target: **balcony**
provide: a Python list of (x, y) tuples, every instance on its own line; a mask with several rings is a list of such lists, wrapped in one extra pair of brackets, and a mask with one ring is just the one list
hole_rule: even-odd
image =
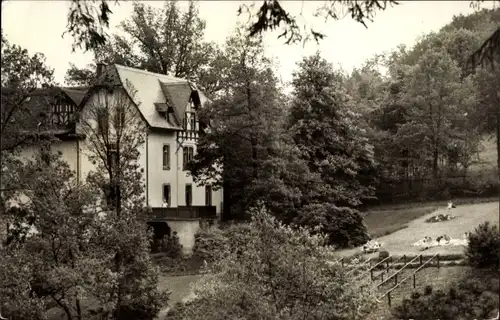
[(152, 212), (149, 220), (185, 220), (208, 219), (214, 219), (217, 217), (216, 210), (216, 206), (178, 206), (180, 207), (164, 208), (152, 208)]

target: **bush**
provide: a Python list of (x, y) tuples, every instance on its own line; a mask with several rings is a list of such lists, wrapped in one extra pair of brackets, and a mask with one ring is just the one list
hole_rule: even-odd
[(379, 259), (380, 261), (390, 256), (389, 252), (387, 250), (383, 250), (379, 252)]
[(179, 243), (179, 238), (176, 231), (174, 231), (172, 235), (168, 240), (165, 250), (168, 256), (174, 259), (180, 258), (183, 254), (183, 246)]
[(325, 237), (321, 235), (312, 235), (305, 229), (297, 230), (279, 223), (262, 209), (253, 211), (246, 246), (239, 252), (232, 251), (221, 261), (214, 265), (214, 272), (201, 280), (195, 289), (196, 300), (174, 308), (169, 316), (190, 320), (247, 319), (281, 319), (297, 320), (328, 319), (351, 320), (364, 319), (375, 301), (366, 289), (364, 293), (360, 287), (362, 283), (353, 281), (339, 264), (330, 264), (331, 248), (325, 246)]
[(417, 292), (412, 295), (410, 299), (404, 299), (402, 304), (396, 307), (392, 312), (394, 319), (404, 319), (425, 320), (430, 319), (453, 320), (484, 319), (492, 318), (496, 313), (499, 307), (499, 283), (497, 275), (487, 275), (484, 277), (478, 277), (469, 275), (445, 291), (441, 290), (433, 291), (431, 286), (427, 286), (422, 294)]
[(338, 248), (356, 247), (365, 244), (370, 238), (367, 228), (359, 211), (346, 207), (338, 207), (332, 204), (326, 203), (321, 204), (313, 204), (304, 207), (295, 222), (298, 225), (308, 227), (324, 234), (328, 235), (328, 244), (333, 245)]
[(211, 226), (206, 228), (202, 228), (195, 236), (195, 246), (193, 250), (193, 255), (209, 263), (217, 262), (231, 252), (240, 250), (245, 247), (249, 237), (250, 231), (250, 225), (248, 224), (240, 223), (220, 228), (215, 226)]
[(488, 221), (479, 225), (475, 230), (475, 232), (469, 235), (469, 244), (466, 250), (466, 255), (469, 262), (472, 265), (479, 268), (499, 268), (500, 252), (500, 234), (497, 225), (491, 225)]
[(226, 236), (223, 231), (219, 228), (214, 226), (209, 227), (200, 229), (195, 236), (195, 245), (193, 249), (193, 254), (208, 262), (215, 262), (218, 258), (223, 256), (223, 252), (227, 251), (228, 241)]

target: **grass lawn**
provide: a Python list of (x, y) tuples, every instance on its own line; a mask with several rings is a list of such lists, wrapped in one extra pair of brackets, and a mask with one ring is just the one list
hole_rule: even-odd
[(363, 217), (370, 234), (374, 238), (378, 238), (395, 232), (408, 227), (409, 222), (422, 216), (433, 212), (437, 210), (437, 207), (430, 205), (432, 206), (424, 206), (415, 208), (403, 209), (373, 210), (366, 212)]
[[(363, 217), (371, 236), (377, 238), (388, 235), (397, 231), (407, 228), (410, 222), (423, 216), (444, 208), (448, 204), (444, 201), (431, 201), (433, 202), (401, 204), (376, 206), (363, 213)], [(453, 202), (457, 205), (484, 203), (497, 201), (497, 197), (493, 198), (471, 198), (459, 199)]]
[[(485, 221), (490, 221), (497, 224), (499, 223), (498, 206), (498, 202), (491, 202), (466, 205), (460, 205), (456, 208), (449, 211), (442, 206), (439, 210), (430, 213), (432, 206), (422, 205), (419, 211), (415, 209), (387, 210), (379, 210), (367, 214), (367, 223), (369, 232), (383, 234), (390, 230), (395, 230), (407, 224), (407, 227), (398, 231), (377, 238), (377, 240), (383, 243), (384, 248), (394, 255), (413, 254), (417, 254), (421, 252), (420, 248), (411, 246), (411, 244), (427, 236), (434, 238), (445, 234), (453, 238), (457, 238), (461, 239), (465, 232), (472, 232), (476, 226)], [(435, 247), (425, 251), (426, 254), (445, 253), (462, 253), (465, 248), (461, 246), (449, 246), (445, 247)], [(425, 222), (426, 219), (440, 213), (453, 215), (457, 217), (449, 221), (434, 223), (429, 223)], [(339, 254), (343, 256), (348, 256), (353, 254), (359, 252), (359, 248), (340, 251)]]

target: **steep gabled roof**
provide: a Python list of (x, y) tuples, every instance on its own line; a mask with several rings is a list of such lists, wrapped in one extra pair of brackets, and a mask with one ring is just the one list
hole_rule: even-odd
[(60, 89), (74, 102), (76, 106), (80, 106), (81, 103), (88, 89), (87, 87), (72, 88), (70, 87), (64, 87)]
[(167, 105), (173, 109), (174, 113), (179, 125), (183, 123), (186, 105), (190, 102), (193, 90), (188, 82), (166, 83), (160, 81), (160, 86), (164, 94), (167, 101)]
[[(116, 64), (107, 68), (107, 72), (113, 72), (110, 68), (115, 70), (121, 82), (138, 107), (144, 118), (152, 128), (181, 129), (182, 121), (185, 109), (189, 102), (193, 91), (197, 91), (202, 105), (208, 100), (196, 87), (195, 85), (186, 80), (166, 75), (159, 74)], [(167, 121), (166, 117), (157, 111), (156, 104), (166, 104), (174, 110), (176, 123)], [(127, 83), (131, 84), (132, 88), (128, 88)]]

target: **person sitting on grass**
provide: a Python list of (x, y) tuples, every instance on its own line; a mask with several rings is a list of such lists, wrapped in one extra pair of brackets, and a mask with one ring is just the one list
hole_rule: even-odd
[(457, 208), (456, 207), (450, 200), (448, 203), (448, 205), (447, 209), (449, 210), (453, 208)]

